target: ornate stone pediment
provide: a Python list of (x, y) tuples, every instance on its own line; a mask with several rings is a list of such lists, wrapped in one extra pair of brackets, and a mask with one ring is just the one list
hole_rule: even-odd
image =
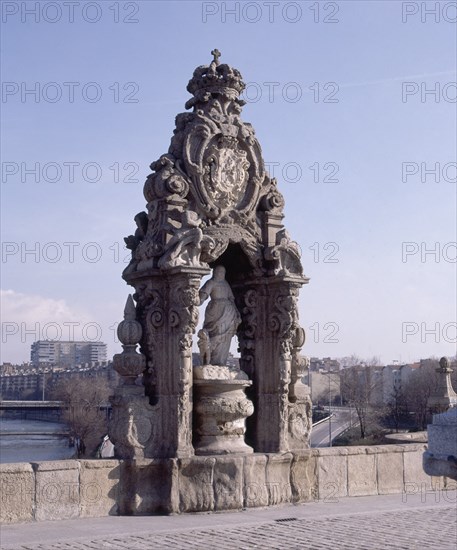
[(144, 188), (144, 194), (147, 201), (147, 213), (140, 213), (136, 218), (139, 225), (135, 234), (125, 239), (132, 252), (132, 262), (123, 273), (127, 281), (135, 274), (152, 269), (169, 270), (180, 266), (206, 268), (223, 254), (231, 244), (240, 246), (254, 272), (291, 277), (303, 278), (298, 247), (288, 236), (282, 224), (284, 200), (277, 188), (276, 181), (266, 174), (260, 146), (251, 125), (242, 121), (240, 115), (244, 102), (239, 97), (245, 86), (239, 71), (219, 62), (220, 52), (213, 50), (214, 60), (208, 65), (202, 65), (195, 70), (187, 88), (193, 96), (186, 104), (186, 108), (192, 108), (192, 112), (178, 114), (176, 125), (168, 152), (151, 164), (152, 174), (148, 176)]

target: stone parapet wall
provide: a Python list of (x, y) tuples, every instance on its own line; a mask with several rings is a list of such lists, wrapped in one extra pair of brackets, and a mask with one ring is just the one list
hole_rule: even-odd
[(430, 477), (423, 470), (421, 461), (426, 445), (401, 445), (342, 447), (308, 450), (294, 453), (211, 456), (199, 456), (183, 459), (146, 459), (134, 461), (104, 460), (73, 460), (8, 464), (0, 465), (0, 520), (5, 523), (66, 519), (115, 515), (166, 514), (231, 510), (321, 500), (336, 502), (339, 498), (384, 494), (416, 494), (420, 492), (440, 491), (455, 488), (455, 482), (444, 477)]

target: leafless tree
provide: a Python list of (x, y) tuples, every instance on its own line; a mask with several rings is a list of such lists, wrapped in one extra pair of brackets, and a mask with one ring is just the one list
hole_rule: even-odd
[(395, 384), (390, 395), (390, 398), (387, 404), (386, 419), (392, 422), (396, 432), (398, 432), (402, 421), (407, 413), (407, 402), (405, 394), (402, 388)]
[(438, 366), (438, 359), (433, 358), (412, 373), (410, 378), (406, 384), (404, 392), (406, 397), (408, 410), (414, 414), (416, 426), (420, 429), (425, 430), (427, 426), (429, 414), (428, 405), (428, 401), (431, 395), (436, 389), (438, 380), (436, 370)]
[(76, 442), (78, 457), (91, 454), (95, 449), (101, 438), (107, 431), (107, 424), (106, 413), (100, 408), (107, 403), (111, 391), (102, 378), (90, 377), (70, 376), (59, 380), (52, 389), (52, 398), (63, 402), (63, 419), (70, 429), (70, 437)]
[(375, 376), (375, 367), (380, 364), (378, 359), (374, 358), (364, 361), (353, 356), (353, 365), (346, 368), (341, 372), (341, 392), (345, 402), (354, 407), (359, 424), (361, 438), (365, 439), (367, 435), (367, 429), (369, 425), (377, 425), (378, 421), (382, 414), (382, 408), (373, 405), (373, 394), (380, 383), (379, 378)]

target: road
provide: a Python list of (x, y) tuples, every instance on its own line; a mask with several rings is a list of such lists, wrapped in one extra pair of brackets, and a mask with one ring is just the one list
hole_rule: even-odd
[(343, 431), (350, 426), (351, 414), (350, 409), (343, 407), (336, 407), (332, 409), (333, 415), (330, 422), (328, 420), (319, 424), (312, 429), (310, 443), (312, 447), (329, 447), (329, 441), (330, 431), (329, 426), (331, 422), (331, 434), (332, 440)]

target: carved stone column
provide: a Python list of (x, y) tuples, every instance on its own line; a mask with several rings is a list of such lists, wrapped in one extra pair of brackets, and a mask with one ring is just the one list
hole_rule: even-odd
[[(298, 379), (300, 375), (297, 355), (301, 346), (295, 335), (300, 331), (296, 302), (299, 288), (303, 282), (300, 278), (271, 277), (233, 286), (242, 318), (242, 324), (238, 333), (241, 355), (241, 367), (253, 381), (252, 391), (248, 392), (254, 403), (254, 414), (248, 421), (248, 441), (253, 443), (256, 452), (280, 452), (290, 450), (291, 447), (307, 448), (306, 440), (309, 433), (308, 418), (310, 413), (309, 396), (305, 396), (306, 388), (301, 388)], [(291, 434), (289, 424), (291, 420), (297, 424)], [(307, 427), (301, 436), (298, 431), (303, 428), (305, 423)], [(297, 437), (303, 442), (298, 444)]]
[(167, 270), (148, 270), (147, 274), (139, 271), (128, 280), (137, 288), (138, 308), (138, 317), (144, 329), (140, 347), (147, 360), (144, 378), (146, 393), (157, 410), (157, 420), (155, 424), (154, 435), (145, 448), (145, 457), (188, 457), (194, 454), (192, 443), (192, 339), (198, 320), (198, 292), (202, 275), (207, 274), (210, 270), (203, 268), (194, 268), (180, 267)]

